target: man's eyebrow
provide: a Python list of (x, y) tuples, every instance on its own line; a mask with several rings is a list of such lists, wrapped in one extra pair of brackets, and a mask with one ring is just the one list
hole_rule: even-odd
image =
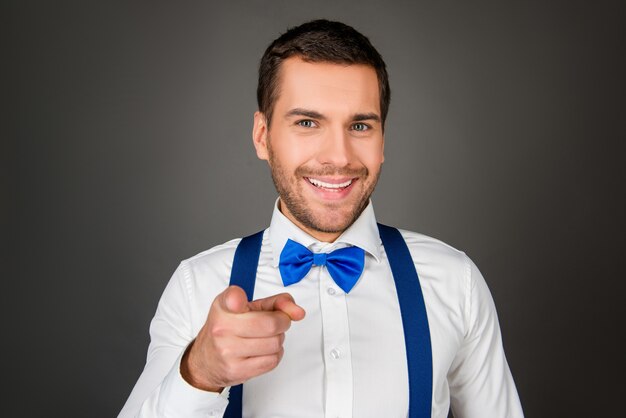
[(368, 120), (377, 122), (381, 122), (381, 119), (379, 115), (375, 113), (358, 113), (353, 116), (352, 120), (356, 122), (360, 121), (364, 121)]
[(287, 118), (295, 116), (301, 116), (308, 117), (314, 119), (318, 119), (322, 120), (326, 118), (320, 113), (316, 111), (312, 110), (305, 109), (299, 108), (294, 108), (287, 112), (285, 116)]
[[(299, 108), (294, 108), (287, 112), (285, 116), (287, 118), (297, 116), (302, 116), (314, 119), (323, 120), (327, 118), (320, 113), (316, 111), (307, 109)], [(365, 121), (370, 121), (381, 122), (380, 116), (375, 113), (372, 112), (368, 113), (357, 113), (352, 116), (352, 122)]]

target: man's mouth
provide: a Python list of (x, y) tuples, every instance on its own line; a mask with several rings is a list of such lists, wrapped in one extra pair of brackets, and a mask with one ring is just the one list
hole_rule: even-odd
[(356, 178), (349, 179), (341, 182), (335, 182), (323, 181), (319, 179), (306, 177), (305, 178), (308, 182), (317, 188), (332, 192), (339, 192), (351, 186), (356, 179)]

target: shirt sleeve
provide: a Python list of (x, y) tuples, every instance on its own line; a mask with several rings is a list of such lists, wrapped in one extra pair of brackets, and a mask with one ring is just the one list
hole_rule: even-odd
[(155, 417), (222, 417), (228, 403), (228, 391), (226, 390), (219, 394), (198, 389), (188, 384), (180, 375), (180, 361), (187, 346), (195, 337), (191, 331), (190, 310), (186, 282), (189, 270), (184, 261), (175, 272), (162, 295), (150, 326), (150, 343), (145, 366), (118, 418)]
[(468, 290), (466, 305), (466, 331), (463, 342), (453, 362), (448, 375), (451, 397), (451, 406), (455, 418), (523, 418), (523, 413), (518, 395), (505, 355), (495, 305), (484, 278), (473, 262), (466, 256), (466, 266)]

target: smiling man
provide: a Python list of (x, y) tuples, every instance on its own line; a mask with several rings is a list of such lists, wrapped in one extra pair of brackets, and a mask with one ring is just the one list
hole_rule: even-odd
[(165, 289), (150, 327), (151, 339), (146, 366), (119, 417), (427, 417), (446, 418), (451, 407), (456, 418), (499, 418), (524, 416), (504, 353), (494, 303), (481, 273), (466, 255), (439, 241), (420, 234), (377, 224), (371, 199), (384, 159), (384, 126), (390, 99), (385, 63), (366, 37), (343, 23), (316, 20), (288, 30), (268, 47), (259, 67), (258, 110), (254, 116), (253, 141), (258, 157), (268, 162), (278, 195), (269, 228), (256, 234), (220, 245), (182, 262)]
[(287, 218), (309, 234), (321, 241), (332, 242), (355, 221), (367, 205), (376, 184), (384, 158), (383, 154), (384, 142), (377, 74), (373, 67), (362, 64), (344, 65), (322, 62), (308, 62), (294, 55), (281, 63), (280, 94), (273, 107), (271, 125), (263, 112), (257, 110), (254, 121), (253, 137), (258, 157), (269, 161), (273, 179), (280, 197), (280, 210)]

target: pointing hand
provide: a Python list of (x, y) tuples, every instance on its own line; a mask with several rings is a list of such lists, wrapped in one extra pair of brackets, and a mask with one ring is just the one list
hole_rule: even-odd
[(291, 295), (284, 293), (248, 302), (245, 292), (240, 287), (230, 286), (213, 300), (206, 322), (195, 339), (189, 346), (181, 362), (181, 373), (184, 379), (194, 387), (208, 391), (219, 392), (225, 387), (238, 384), (274, 369), (279, 363), (283, 354), (283, 341), (292, 321), (298, 321), (304, 318), (306, 312), (295, 303)]

